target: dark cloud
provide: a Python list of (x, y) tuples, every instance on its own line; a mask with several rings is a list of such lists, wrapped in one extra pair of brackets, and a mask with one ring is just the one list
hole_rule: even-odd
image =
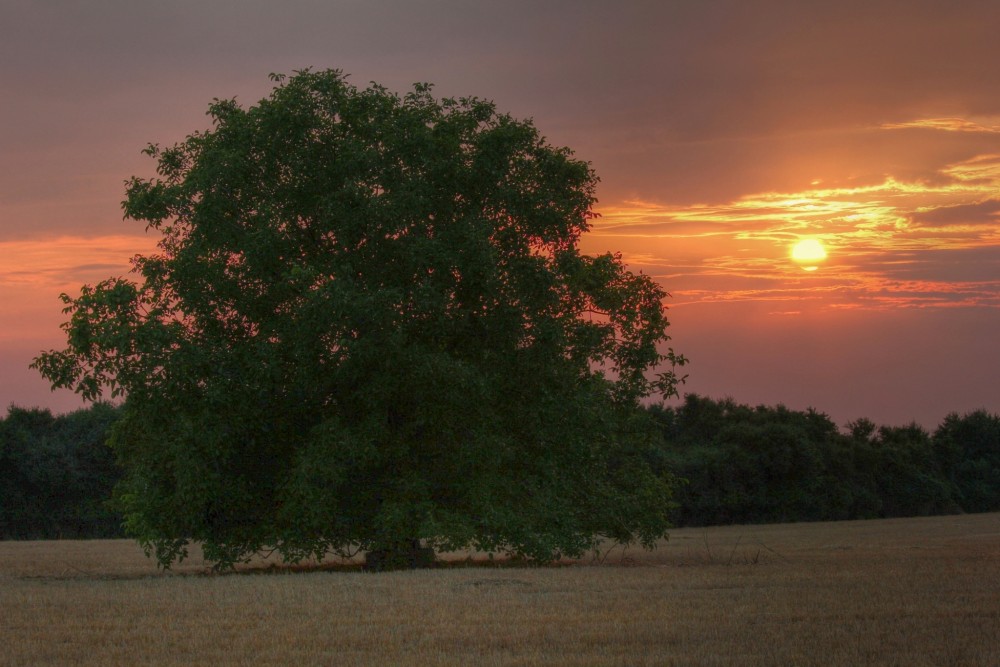
[(706, 236), (716, 234), (731, 233), (734, 226), (732, 222), (724, 221), (653, 220), (649, 221), (639, 221), (632, 223), (604, 223), (599, 220), (595, 225), (603, 233), (612, 233), (617, 236), (667, 236), (671, 237), (684, 236)]
[(71, 277), (83, 273), (90, 273), (109, 274), (117, 271), (121, 271), (122, 267), (122, 263), (95, 263), (70, 267), (67, 269)]
[(988, 199), (978, 203), (939, 207), (923, 211), (915, 212), (911, 217), (913, 222), (920, 225), (945, 225), (960, 224), (971, 225), (989, 223), (1000, 224), (1000, 199)]
[(605, 181), (599, 196), (608, 203), (633, 196), (685, 203), (721, 201), (764, 189), (798, 187), (837, 169), (860, 179), (895, 173), (927, 164), (905, 148), (905, 133), (882, 140), (863, 130), (928, 114), (1000, 112), (1000, 43), (994, 31), (1000, 8), (994, 4), (896, 1), (817, 3), (786, 1), (651, 2), (471, 3), (449, 0), (374, 2), (177, 0), (154, 3), (111, 0), (88, 2), (11, 0), (0, 5), (0, 92), (5, 98), (0, 148), (12, 160), (46, 146), (59, 147), (65, 159), (50, 161), (51, 175), (64, 179), (70, 172), (59, 164), (100, 168), (127, 177), (134, 168), (136, 152), (148, 141), (172, 141), (205, 125), (204, 110), (210, 98), (236, 96), (249, 104), (268, 92), (267, 73), (310, 66), (344, 68), (360, 86), (373, 79), (401, 91), (417, 80), (435, 82), (441, 94), (487, 96), (517, 116), (531, 116), (552, 142), (573, 147), (582, 158), (593, 161)]
[(974, 248), (929, 249), (908, 253), (906, 261), (892, 262), (894, 255), (885, 255), (885, 261), (878, 261), (863, 265), (870, 269), (877, 269), (879, 273), (889, 279), (946, 283), (953, 285), (953, 289), (964, 289), (961, 284), (970, 284), (972, 289), (987, 289), (1000, 296), (1000, 245)]

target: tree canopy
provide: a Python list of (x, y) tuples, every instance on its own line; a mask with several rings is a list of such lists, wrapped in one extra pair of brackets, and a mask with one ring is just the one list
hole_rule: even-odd
[(359, 90), (339, 71), (305, 71), (274, 77), (274, 91), (253, 107), (218, 99), (208, 107), (213, 126), (170, 147), (148, 146), (158, 176), (126, 181), (125, 216), (161, 234), (157, 254), (134, 257), (134, 274), (83, 287), (78, 297), (65, 296), (67, 348), (42, 353), (33, 364), (56, 387), (69, 387), (91, 400), (109, 394), (126, 400), (110, 439), (125, 470), (116, 493), (128, 530), (165, 566), (184, 556), (190, 540), (202, 543), (206, 557), (225, 568), (263, 549), (275, 549), (290, 560), (358, 549), (392, 555), (420, 542), (433, 549), (474, 548), (544, 560), (583, 553), (604, 538), (650, 545), (667, 531), (671, 479), (650, 469), (647, 453), (657, 435), (638, 403), (650, 394), (674, 395), (683, 358), (669, 349), (663, 290), (649, 277), (630, 273), (616, 254), (583, 255), (577, 243), (590, 226), (597, 179), (590, 165), (547, 143), (530, 121), (515, 120), (479, 98), (435, 99), (425, 84), (401, 97), (375, 84)]

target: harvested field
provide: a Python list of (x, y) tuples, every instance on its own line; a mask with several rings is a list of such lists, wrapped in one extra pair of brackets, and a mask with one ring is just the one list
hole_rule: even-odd
[(426, 571), (370, 574), (350, 570), (292, 572), (262, 560), (242, 569), (257, 576), (212, 575), (198, 558), (163, 574), (129, 541), (0, 542), (0, 665), (677, 665), (995, 665), (1000, 655), (1000, 513), (912, 519), (676, 530), (656, 552), (614, 550), (602, 563), (586, 560), (563, 568), (450, 567)]

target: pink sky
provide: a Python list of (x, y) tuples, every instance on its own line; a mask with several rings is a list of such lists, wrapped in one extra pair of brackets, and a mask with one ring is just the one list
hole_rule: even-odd
[[(601, 217), (583, 244), (588, 251), (620, 250), (632, 268), (655, 276), (669, 292), (675, 348), (691, 358), (687, 391), (746, 402), (817, 408), (841, 424), (864, 415), (882, 424), (916, 421), (933, 428), (949, 411), (1000, 410), (1000, 75), (1000, 5), (991, 2), (845, 1), (588, 2), (318, 1), (37, 2), (13, 0), (0, 10), (0, 402), (65, 410), (80, 405), (71, 393), (53, 393), (28, 365), (39, 350), (62, 346), (60, 293), (129, 271), (129, 257), (155, 246), (139, 224), (122, 221), (123, 181), (131, 175), (150, 175), (153, 164), (139, 152), (149, 141), (170, 144), (206, 126), (205, 108), (214, 96), (252, 104), (270, 90), (267, 74), (307, 67), (344, 69), (359, 86), (373, 80), (401, 92), (417, 81), (433, 82), (439, 95), (486, 97), (517, 117), (531, 117), (552, 144), (569, 146), (599, 172)], [(792, 245), (805, 237), (823, 243), (828, 257), (809, 272), (790, 258)]]

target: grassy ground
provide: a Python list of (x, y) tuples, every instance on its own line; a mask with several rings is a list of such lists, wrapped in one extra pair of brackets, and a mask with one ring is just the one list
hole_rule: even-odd
[[(997, 665), (1000, 656), (1000, 513), (918, 519), (676, 530), (657, 552), (614, 551), (600, 564), (588, 561), (561, 568), (445, 568), (431, 571), (372, 574), (341, 570), (242, 576), (205, 574), (205, 564), (197, 560), (162, 574), (128, 541), (0, 543), (0, 665), (622, 665)], [(260, 561), (247, 570), (260, 571), (270, 565)]]

